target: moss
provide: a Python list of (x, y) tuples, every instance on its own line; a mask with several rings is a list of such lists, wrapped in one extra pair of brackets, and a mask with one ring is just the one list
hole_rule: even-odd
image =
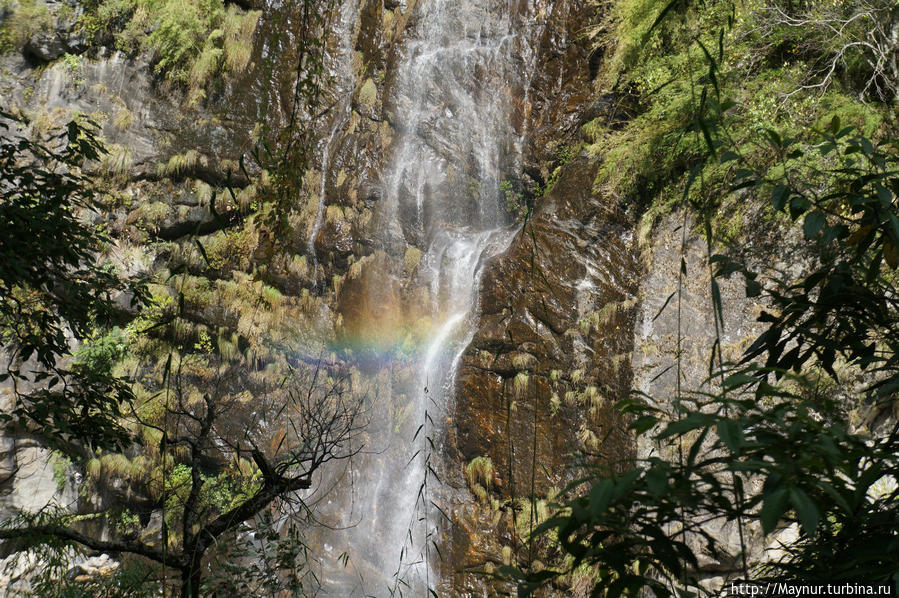
[(64, 490), (68, 482), (68, 473), (72, 463), (71, 459), (64, 454), (56, 451), (54, 451), (51, 455), (52, 468), (54, 481), (56, 482), (57, 488), (60, 492)]
[(518, 372), (514, 378), (513, 383), (513, 388), (515, 392), (519, 393), (523, 393), (527, 391), (529, 383), (529, 376), (527, 372)]
[(528, 353), (515, 352), (512, 357), (512, 364), (515, 369), (522, 371), (531, 370), (536, 364), (536, 357)]
[(360, 104), (369, 109), (373, 109), (376, 104), (378, 95), (377, 88), (373, 79), (371, 78), (367, 78), (360, 89), (358, 97)]
[(404, 256), (404, 262), (406, 270), (409, 274), (416, 269), (420, 262), (422, 254), (421, 250), (415, 247), (410, 247), (406, 249)]
[(205, 87), (213, 76), (220, 68), (224, 59), (224, 49), (213, 44), (208, 44), (202, 50), (193, 62), (189, 71), (189, 75), (192, 86), (199, 87)]
[(154, 228), (159, 226), (168, 217), (171, 212), (171, 206), (163, 202), (157, 201), (155, 202), (149, 202), (142, 204), (130, 214), (128, 219), (130, 223), (147, 228)]
[(157, 164), (157, 174), (160, 176), (175, 176), (182, 175), (199, 166), (207, 166), (208, 162), (207, 158), (194, 149), (191, 149), (183, 153), (172, 155), (166, 163)]
[(530, 537), (532, 530), (548, 519), (550, 515), (550, 509), (548, 500), (540, 498), (533, 500), (526, 498), (519, 498), (515, 500), (514, 512), (516, 513), (515, 518), (515, 528), (517, 533), (520, 538), (527, 539)]
[(288, 272), (293, 276), (295, 276), (299, 279), (306, 279), (309, 275), (306, 255), (294, 255), (290, 261)]
[(129, 128), (133, 124), (134, 117), (133, 113), (123, 103), (116, 112), (113, 118), (113, 124), (116, 129), (123, 131)]
[[(836, 116), (870, 135), (883, 125), (882, 109), (859, 101), (857, 92), (835, 83), (822, 91), (805, 88), (815, 55), (777, 54), (777, 39), (791, 40), (802, 32), (785, 32), (765, 20), (770, 16), (755, 3), (733, 5), (721, 1), (698, 9), (688, 8), (682, 16), (665, 20), (650, 33), (650, 28), (664, 6), (652, 0), (617, 0), (612, 6), (612, 33), (601, 40), (609, 50), (601, 85), (630, 89), (629, 105), (633, 115), (624, 126), (610, 123), (606, 115), (583, 126), (589, 154), (603, 159), (594, 184), (595, 190), (620, 199), (624, 205), (643, 214), (638, 238), (646, 239), (655, 220), (685, 199), (694, 206), (701, 206), (711, 214), (715, 236), (729, 242), (736, 241), (752, 228), (745, 225), (756, 213), (744, 198), (738, 201), (729, 191), (735, 162), (706, 161), (684, 199), (690, 170), (707, 151), (707, 143), (699, 131), (689, 131), (701, 94), (707, 93), (706, 119), (717, 126), (713, 142), (722, 144), (719, 156), (726, 150), (735, 153), (755, 170), (773, 177), (781, 166), (765, 142), (766, 129), (777, 129), (785, 138), (808, 139), (812, 127)], [(718, 32), (723, 30), (723, 54), (716, 64), (716, 83), (722, 100), (734, 100), (716, 124), (715, 93), (707, 76), (710, 63), (695, 38), (710, 48), (718, 48)], [(733, 27), (727, 26), (733, 8)]]
[(345, 212), (343, 208), (337, 205), (329, 205), (326, 209), (325, 217), (325, 221), (329, 223), (335, 224), (342, 221), (346, 220)]
[(469, 486), (479, 503), (486, 505), (490, 504), (489, 495), (489, 491), (493, 486), (495, 482), (495, 470), (491, 459), (485, 456), (475, 458), (465, 466), (465, 475)]
[(390, 40), (393, 34), (393, 28), (395, 20), (394, 11), (385, 8), (382, 14), (382, 30), (384, 33), (386, 39)]
[(491, 459), (485, 455), (474, 459), (468, 463), (465, 470), (466, 478), (470, 486), (481, 485), (487, 488), (491, 488), (494, 482), (495, 470)]

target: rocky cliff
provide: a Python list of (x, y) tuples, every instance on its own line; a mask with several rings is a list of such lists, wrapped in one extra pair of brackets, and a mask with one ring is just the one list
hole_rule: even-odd
[[(52, 130), (78, 114), (98, 122), (110, 153), (91, 169), (104, 190), (107, 210), (94, 219), (116, 239), (108, 254), (121, 271), (151, 279), (159, 305), (183, 302), (181, 337), (154, 339), (128, 367), (156, 375), (156, 382), (143, 381), (147, 395), (158, 390), (160, 346), (231, 342), (254, 354), (258, 369), (279, 372), (323, 359), (369, 380), (376, 392), (390, 396), (377, 405), (378, 417), (400, 429), (419, 381), (421, 345), (435, 334), (443, 288), (424, 284), (433, 228), (419, 226), (422, 219), (442, 225), (453, 220), (454, 212), (471, 212), (489, 181), (477, 172), (478, 163), (452, 134), (453, 110), (423, 119), (410, 132), (401, 64), (424, 29), (422, 1), (362, 0), (335, 6), (329, 16), (320, 112), (304, 115), (310, 145), (306, 171), (297, 172), (288, 234), (273, 238), (262, 201), (271, 183), (263, 165), (241, 160), (289, 122), (292, 65), (289, 35), (298, 15), (276, 4), (229, 11), (250, 23), (246, 60), (229, 60), (208, 80), (175, 81), (159, 68), (161, 56), (113, 34), (90, 37), (78, 3), (10, 4), (0, 10), (9, 32), (17, 14), (35, 10), (53, 28), (18, 28), (0, 62), (0, 84), (4, 105), (30, 117), (34, 133)], [(593, 81), (600, 59), (582, 29), (600, 18), (593, 1), (536, 1), (513, 6), (508, 22), (528, 39), (509, 54), (521, 79), (491, 91), (511, 107), (503, 126), (509, 133), (490, 181), (508, 207), (509, 248), (480, 266), (471, 336), (461, 352), (452, 388), (454, 397), (438, 427), (435, 465), (444, 486), (434, 496), (449, 522), (441, 527), (440, 596), (493, 595), (504, 590), (483, 575), (518, 558), (542, 558), (527, 539), (551, 499), (581, 471), (582, 457), (613, 464), (647, 447), (634, 447), (614, 403), (635, 387), (655, 396), (670, 393), (673, 382), (667, 369), (676, 325), (686, 334), (687, 382), (700, 384), (711, 336), (709, 299), (700, 241), (678, 214), (659, 220), (650, 239), (639, 239), (637, 211), (594, 182), (607, 156), (586, 151), (582, 127), (592, 120), (620, 121), (614, 98), (600, 94)], [(155, 533), (160, 509), (148, 485), (122, 483), (108, 497), (75, 497), (87, 470), (61, 462), (26, 436), (8, 433), (0, 439), (0, 514), (39, 509), (52, 501), (75, 511), (119, 501), (145, 505), (144, 532)], [(446, 163), (442, 188), (414, 189), (397, 185), (400, 197), (452, 195), (457, 203), (430, 211), (388, 194), (393, 152), (411, 135)], [(758, 307), (743, 300), (738, 280), (723, 289), (729, 298), (724, 339), (735, 352), (756, 331), (748, 324)], [(685, 302), (677, 322), (666, 300), (676, 285), (684, 233), (688, 267)], [(491, 74), (476, 72), (462, 76), (471, 87)], [(232, 394), (265, 386), (262, 374)], [(341, 515), (325, 514), (338, 526)]]

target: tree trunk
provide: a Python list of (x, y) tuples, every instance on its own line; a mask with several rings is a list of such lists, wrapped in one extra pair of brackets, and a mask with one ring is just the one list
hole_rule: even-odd
[(191, 559), (190, 563), (181, 569), (181, 590), (180, 594), (181, 598), (199, 598), (200, 592), (201, 575), (202, 571), (200, 565), (201, 559)]

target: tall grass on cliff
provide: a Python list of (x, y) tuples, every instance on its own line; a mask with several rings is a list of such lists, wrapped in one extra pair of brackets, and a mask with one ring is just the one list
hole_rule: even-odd
[[(628, 462), (624, 474), (605, 472), (569, 487), (566, 500), (535, 532), (554, 539), (566, 561), (558, 568), (505, 567), (501, 573), (517, 581), (524, 596), (566, 573), (588, 566), (594, 596), (636, 595), (648, 589), (658, 596), (719, 591), (702, 581), (712, 575), (755, 580), (841, 580), (899, 582), (899, 426), (895, 422), (899, 375), (899, 146), (894, 113), (897, 77), (889, 58), (896, 54), (899, 11), (886, 2), (800, 3), (659, 3), (623, 0), (612, 9), (618, 23), (605, 77), (625, 96), (633, 117), (621, 128), (595, 122), (585, 127), (607, 164), (595, 184), (637, 210), (644, 210), (647, 235), (656, 216), (675, 207), (693, 215), (707, 244), (706, 273), (717, 340), (710, 355), (706, 392), (683, 388), (681, 352), (671, 357), (678, 381), (675, 397), (651, 397), (637, 393), (619, 407), (632, 416), (634, 435), (675, 448), (672, 460), (653, 456)], [(735, 363), (723, 356), (724, 319), (719, 280), (738, 273), (745, 279), (747, 296), (760, 298), (763, 331)], [(745, 219), (752, 204), (764, 207), (752, 234), (796, 235), (811, 259), (797, 274), (778, 276), (755, 269), (740, 250), (748, 237)], [(749, 543), (753, 535), (764, 543), (781, 543), (779, 558), (752, 563)], [(687, 263), (682, 259), (678, 287), (662, 309), (680, 308)], [(714, 531), (729, 528), (739, 533), (736, 551)], [(703, 570), (702, 555), (721, 563), (713, 572)]]
[(152, 56), (154, 71), (165, 80), (189, 90), (189, 102), (195, 103), (204, 99), (206, 87), (218, 76), (240, 74), (249, 66), (253, 44), (253, 38), (261, 13), (257, 10), (244, 10), (220, 0), (94, 0), (87, 3), (85, 12), (80, 19), (82, 28), (90, 37), (101, 42), (111, 38), (116, 48), (126, 52), (148, 51)]

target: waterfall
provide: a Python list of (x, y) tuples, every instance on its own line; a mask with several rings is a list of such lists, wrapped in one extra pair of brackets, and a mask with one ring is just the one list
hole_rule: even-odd
[[(522, 124), (512, 125), (515, 103), (524, 99), (534, 61), (528, 31), (531, 11), (519, 0), (422, 0), (413, 8), (418, 14), (401, 47), (391, 97), (385, 99), (387, 117), (397, 133), (381, 176), (382, 186), (377, 222), (378, 244), (397, 262), (409, 246), (422, 251), (412, 285), (427, 289), (425, 305), (418, 306), (430, 322), (422, 342), (405, 365), (413, 381), (392, 385), (392, 397), (373, 397), (373, 417), (368, 429), (368, 452), (351, 465), (338, 496), (329, 496), (323, 510), (340, 514), (330, 524), (344, 529), (325, 534), (321, 576), (324, 594), (338, 596), (424, 596), (437, 585), (436, 550), (446, 519), (440, 516), (438, 506), (446, 495), (437, 474), (445, 422), (451, 411), (456, 370), (462, 354), (475, 332), (479, 280), (484, 263), (507, 248), (517, 228), (507, 209), (501, 180), (520, 170)], [(324, 164), (333, 137), (325, 144)]]

